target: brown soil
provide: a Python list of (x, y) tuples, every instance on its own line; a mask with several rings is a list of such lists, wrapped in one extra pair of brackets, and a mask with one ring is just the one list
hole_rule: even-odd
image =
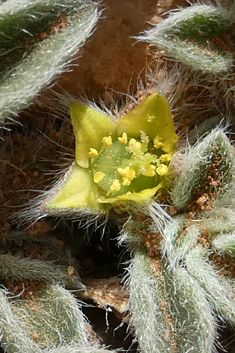
[(168, 0), (164, 1), (150, 0), (145, 1), (139, 0), (134, 1), (128, 0), (122, 0), (118, 1), (112, 0), (106, 0), (102, 2), (101, 10), (103, 10), (100, 21), (94, 33), (79, 53), (80, 57), (72, 63), (80, 65), (73, 68), (73, 72), (63, 74), (57, 83), (66, 91), (76, 96), (86, 94), (89, 99), (105, 98), (105, 93), (107, 89), (112, 89), (115, 91), (125, 93), (129, 91), (131, 86), (136, 91), (136, 81), (140, 74), (144, 78), (145, 71), (149, 66), (154, 67), (159, 56), (153, 53), (149, 44), (138, 42), (134, 37), (138, 36), (146, 30), (152, 28), (151, 24), (155, 24), (161, 21), (164, 12), (179, 6), (189, 6), (185, 0)]

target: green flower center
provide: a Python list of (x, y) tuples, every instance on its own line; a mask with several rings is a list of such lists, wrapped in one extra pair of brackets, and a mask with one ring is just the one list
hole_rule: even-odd
[(167, 153), (169, 146), (161, 142), (161, 138), (157, 137), (151, 142), (143, 131), (140, 140), (133, 138), (129, 139), (126, 133), (113, 142), (111, 136), (105, 137), (102, 139), (103, 146), (99, 152), (94, 149), (90, 149), (89, 155), (91, 159), (90, 164), (90, 168), (93, 174), (93, 179), (101, 191), (102, 195), (106, 197), (112, 197), (129, 193), (137, 193), (145, 189), (149, 189), (155, 187), (162, 181), (168, 170), (168, 165), (171, 158), (171, 154)]

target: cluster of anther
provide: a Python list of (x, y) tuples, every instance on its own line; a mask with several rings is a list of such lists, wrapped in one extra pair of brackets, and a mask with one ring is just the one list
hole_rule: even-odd
[(172, 145), (170, 142), (162, 142), (160, 137), (156, 136), (152, 142), (146, 134), (142, 131), (140, 140), (133, 138), (129, 138), (125, 132), (114, 141), (111, 136), (104, 137), (102, 141), (102, 147), (100, 151), (90, 148), (89, 156), (90, 158), (90, 165), (93, 175), (93, 179), (100, 189), (103, 195), (107, 197), (120, 195), (133, 192), (138, 192), (144, 189), (153, 188), (159, 184), (168, 171), (168, 166), (171, 159)]

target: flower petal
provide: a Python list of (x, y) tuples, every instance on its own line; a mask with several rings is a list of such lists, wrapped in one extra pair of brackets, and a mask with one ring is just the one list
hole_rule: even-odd
[(116, 128), (116, 122), (107, 115), (103, 113), (98, 110), (81, 103), (75, 102), (71, 103), (70, 111), (71, 117), (74, 133), (76, 140), (76, 150), (75, 154), (77, 163), (82, 167), (87, 169), (89, 166), (89, 154), (90, 148), (100, 150), (102, 143), (102, 138), (111, 134), (113, 134)]
[(141, 131), (143, 131), (153, 140), (157, 136), (161, 137), (162, 142), (168, 141), (177, 142), (178, 138), (175, 132), (173, 120), (171, 114), (169, 107), (165, 98), (157, 93), (154, 93), (141, 102), (141, 103), (128, 114), (120, 119), (118, 123), (117, 132), (118, 136), (120, 136), (125, 132), (129, 137), (140, 138), (141, 136)]
[(143, 203), (150, 200), (163, 185), (163, 184), (161, 181), (156, 187), (148, 189), (145, 189), (137, 193), (128, 193), (114, 197), (109, 197), (111, 198), (105, 197), (100, 197), (98, 198), (98, 202), (102, 204), (107, 203), (122, 203), (122, 201), (134, 201), (138, 203)]
[(96, 211), (103, 211), (104, 207), (97, 202), (99, 195), (98, 189), (94, 183), (92, 174), (90, 170), (82, 168), (74, 162), (70, 168), (63, 181), (54, 190), (52, 197), (51, 196), (42, 208), (51, 214), (65, 211), (87, 210)]

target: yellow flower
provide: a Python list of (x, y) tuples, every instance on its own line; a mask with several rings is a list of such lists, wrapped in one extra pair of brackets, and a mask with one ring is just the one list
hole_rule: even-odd
[(111, 207), (117, 207), (121, 204), (133, 201), (140, 203), (150, 200), (163, 185), (168, 171), (168, 166), (178, 138), (175, 132), (173, 121), (167, 102), (163, 97), (156, 93), (146, 98), (135, 108), (117, 121), (97, 109), (75, 102), (71, 104), (71, 117), (76, 141), (75, 160), (70, 169), (61, 182), (59, 186), (54, 189), (50, 197), (42, 205), (42, 212), (57, 213), (61, 211), (89, 210), (95, 212), (105, 212)]

